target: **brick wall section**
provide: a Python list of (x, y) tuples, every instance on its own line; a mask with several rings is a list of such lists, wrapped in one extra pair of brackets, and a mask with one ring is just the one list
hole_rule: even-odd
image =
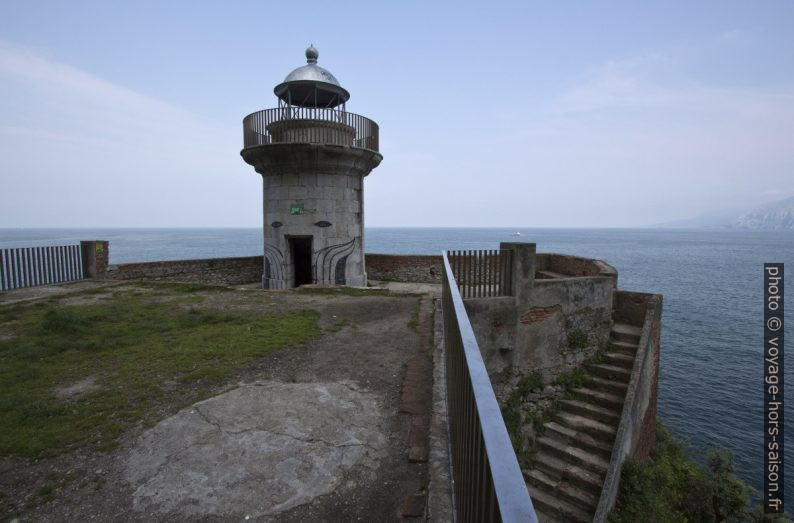
[(261, 282), (263, 267), (263, 256), (253, 256), (251, 257), (221, 258), (194, 260), (183, 260), (119, 264), (109, 266), (103, 277), (108, 279), (127, 280), (169, 281), (235, 285)]
[(536, 307), (529, 310), (521, 317), (520, 322), (523, 324), (531, 324), (541, 322), (547, 319), (555, 313), (560, 313), (561, 309), (560, 305), (552, 305), (554, 306), (540, 307)]
[(433, 283), (440, 283), (443, 272), (443, 263), (441, 255), (400, 255), (378, 254), (365, 254), (367, 275), (369, 279), (404, 282)]

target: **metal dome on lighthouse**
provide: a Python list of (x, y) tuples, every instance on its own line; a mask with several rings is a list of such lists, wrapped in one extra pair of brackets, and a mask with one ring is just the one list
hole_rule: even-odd
[(263, 203), (264, 263), (262, 280), (264, 289), (278, 289), (310, 284), (367, 285), (364, 251), (364, 226), (363, 179), (383, 160), (379, 150), (379, 127), (374, 121), (345, 110), (350, 94), (329, 71), (317, 65), (319, 53), (311, 44), (306, 51), (307, 64), (293, 70), (273, 89), (278, 101), (278, 107), (252, 113), (243, 119), (244, 146), (240, 153), (245, 162), (253, 166), (263, 179)]
[(317, 107), (332, 108), (342, 105), (342, 110), (350, 96), (349, 92), (342, 87), (337, 79), (327, 70), (317, 65), (319, 51), (311, 44), (306, 50), (307, 65), (295, 69), (288, 75), (283, 82), (274, 88), (274, 92), (281, 102), (291, 105), (305, 107)]

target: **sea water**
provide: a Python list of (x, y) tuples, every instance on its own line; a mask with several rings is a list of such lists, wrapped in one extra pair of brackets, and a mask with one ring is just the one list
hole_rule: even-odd
[[(711, 446), (733, 451), (739, 476), (759, 490), (762, 486), (763, 453), (763, 367), (763, 263), (768, 262), (789, 262), (789, 272), (794, 269), (794, 231), (751, 231), (624, 229), (368, 228), (365, 237), (365, 252), (404, 254), (438, 254), (443, 249), (496, 249), (501, 241), (524, 241), (536, 243), (538, 252), (555, 252), (601, 259), (618, 268), (618, 286), (623, 290), (659, 293), (664, 295), (661, 364), (659, 391), (659, 416), (672, 432), (700, 452)], [(262, 229), (0, 229), (0, 248), (72, 244), (90, 238), (110, 241), (110, 263), (262, 255)], [(790, 502), (794, 501), (794, 478), (790, 474), (785, 495)], [(794, 445), (793, 419), (789, 414), (786, 425), (790, 446)], [(790, 341), (793, 321), (789, 312), (786, 333)], [(792, 394), (790, 386), (785, 398), (790, 405)]]

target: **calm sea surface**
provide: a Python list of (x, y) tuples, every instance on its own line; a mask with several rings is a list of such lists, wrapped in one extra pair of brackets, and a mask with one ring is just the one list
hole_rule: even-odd
[[(763, 446), (762, 432), (763, 312), (762, 268), (764, 262), (788, 262), (790, 272), (794, 269), (794, 232), (746, 232), (640, 229), (508, 229), (374, 228), (366, 230), (366, 252), (413, 254), (437, 254), (443, 249), (495, 249), (500, 241), (518, 240), (537, 243), (538, 252), (557, 252), (602, 259), (619, 269), (619, 288), (664, 294), (662, 368), (660, 379), (659, 415), (675, 434), (701, 450), (713, 445), (734, 451), (739, 475), (758, 489), (762, 488)], [(68, 244), (88, 239), (110, 240), (111, 263), (255, 255), (262, 254), (262, 229), (0, 229), (0, 248)], [(794, 418), (789, 414), (786, 425), (791, 448), (794, 444)], [(794, 476), (788, 473), (787, 500), (794, 503)], [(793, 321), (789, 312), (786, 334), (790, 341)], [(791, 405), (792, 387), (786, 393), (787, 404)], [(512, 236), (514, 231), (522, 232), (520, 239)]]

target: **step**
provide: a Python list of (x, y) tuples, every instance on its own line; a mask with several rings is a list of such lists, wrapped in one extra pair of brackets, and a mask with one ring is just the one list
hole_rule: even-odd
[(589, 403), (608, 409), (614, 410), (619, 412), (623, 409), (624, 396), (622, 396), (599, 390), (584, 387), (582, 388), (573, 389), (571, 392), (575, 399), (580, 401)]
[(612, 337), (620, 341), (638, 343), (641, 335), (642, 329), (639, 327), (623, 323), (614, 323), (611, 330)]
[(631, 370), (623, 367), (611, 365), (606, 363), (599, 363), (597, 364), (587, 364), (586, 368), (592, 375), (607, 379), (619, 381), (627, 384), (631, 375)]
[(537, 490), (552, 494), (556, 499), (565, 501), (575, 506), (588, 513), (594, 513), (599, 497), (592, 493), (574, 487), (564, 480), (553, 478), (542, 471), (538, 469), (524, 471), (524, 478), (527, 484)]
[[(532, 502), (537, 512), (549, 515), (559, 521), (578, 523), (590, 523), (592, 520), (592, 516), (579, 508), (556, 498), (553, 494), (548, 493), (538, 489), (528, 487)], [(554, 523), (555, 519), (543, 519), (539, 518), (539, 523)]]
[(564, 399), (559, 401), (559, 406), (563, 412), (570, 412), (591, 418), (611, 426), (615, 426), (619, 423), (620, 417), (620, 411), (614, 408), (606, 408), (590, 402), (581, 401), (573, 399), (570, 400)]
[(636, 354), (638, 347), (636, 343), (627, 342), (610, 339), (610, 345), (613, 351), (624, 354), (629, 356), (633, 359)]
[(613, 443), (616, 431), (615, 427), (587, 417), (575, 414), (562, 412), (557, 414), (556, 419), (557, 422), (579, 432), (583, 432), (606, 443)]
[(630, 370), (633, 368), (634, 358), (634, 354), (631, 355), (615, 351), (617, 352), (608, 352), (603, 354), (603, 361), (608, 364), (624, 368)]
[(608, 466), (608, 462), (597, 455), (582, 449), (576, 446), (570, 445), (552, 438), (542, 436), (537, 439), (537, 443), (539, 448), (563, 461), (576, 465), (599, 474), (606, 474)]
[(627, 384), (619, 381), (605, 379), (593, 376), (590, 380), (589, 386), (596, 390), (600, 390), (614, 394), (624, 399), (627, 388)]
[(544, 424), (544, 436), (553, 439), (557, 439), (569, 445), (574, 446), (599, 457), (606, 460), (610, 459), (613, 445), (598, 438), (596, 438), (586, 432), (580, 431), (562, 424), (553, 421)]
[(556, 481), (564, 481), (573, 487), (581, 489), (591, 494), (596, 496), (600, 495), (603, 485), (603, 480), (604, 476), (560, 460), (540, 450), (533, 458), (533, 469), (537, 469), (544, 473)]

